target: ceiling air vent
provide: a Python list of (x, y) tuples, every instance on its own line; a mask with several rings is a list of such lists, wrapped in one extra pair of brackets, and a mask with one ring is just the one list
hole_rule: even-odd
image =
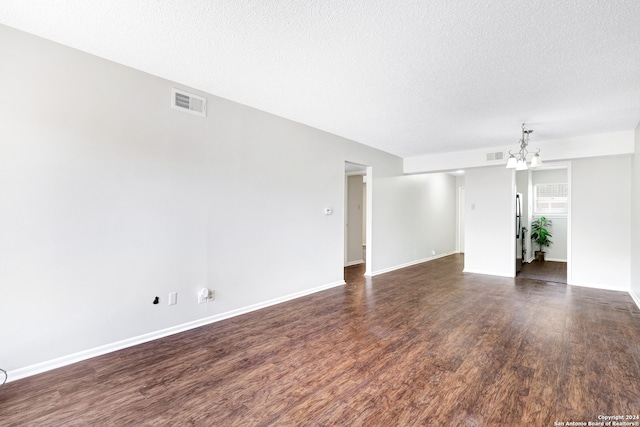
[(487, 153), (486, 156), (486, 160), (489, 161), (503, 160), (504, 158), (504, 153), (502, 152), (495, 152), (493, 153)]
[(206, 98), (181, 90), (172, 87), (172, 93), (171, 106), (172, 108), (200, 116), (206, 117), (206, 106), (207, 102)]

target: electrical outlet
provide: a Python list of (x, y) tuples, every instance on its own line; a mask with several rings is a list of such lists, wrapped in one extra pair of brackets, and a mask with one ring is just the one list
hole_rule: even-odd
[(203, 288), (199, 291), (198, 296), (198, 304), (202, 304), (207, 302), (209, 299), (210, 292), (207, 288)]
[(206, 288), (203, 288), (199, 291), (198, 296), (198, 304), (200, 304), (208, 302), (213, 300), (214, 298), (214, 291)]
[(176, 305), (177, 303), (177, 292), (171, 292), (170, 294), (169, 292), (168, 305)]

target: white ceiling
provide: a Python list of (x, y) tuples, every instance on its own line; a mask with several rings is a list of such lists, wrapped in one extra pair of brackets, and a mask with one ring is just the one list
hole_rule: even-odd
[(449, 0), (106, 0), (99, 2), (80, 0), (1, 0), (0, 22), (90, 53), (168, 79), (406, 157), (423, 154), (516, 144), (523, 121), (535, 131), (531, 139), (544, 140), (633, 129), (640, 120), (640, 0), (505, 0), (501, 1)]

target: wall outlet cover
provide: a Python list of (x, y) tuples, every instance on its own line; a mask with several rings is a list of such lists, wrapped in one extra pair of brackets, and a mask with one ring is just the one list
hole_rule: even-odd
[(177, 303), (177, 292), (171, 292), (170, 294), (169, 292), (168, 305), (176, 305)]

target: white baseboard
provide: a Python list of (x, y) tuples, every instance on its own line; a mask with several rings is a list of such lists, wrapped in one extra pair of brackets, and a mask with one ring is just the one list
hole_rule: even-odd
[(244, 314), (318, 292), (346, 284), (344, 280), (335, 282), (255, 304), (171, 327), (86, 350), (58, 358), (17, 369), (8, 372), (7, 382), (14, 381), (99, 356), (182, 332)]
[(457, 252), (449, 252), (422, 259), (395, 266), (384, 269), (374, 271), (369, 274), (365, 276), (371, 277), (400, 269), (419, 264), (437, 259), (451, 255), (455, 254)]
[[(545, 258), (545, 261), (556, 262), (568, 262), (567, 259), (546, 258)], [(525, 262), (527, 263), (531, 263), (535, 261), (535, 257), (530, 257)]]
[(509, 273), (501, 272), (489, 271), (479, 270), (467, 269), (463, 269), (463, 273), (468, 273), (485, 275), (503, 277), (514, 278), (513, 274)]
[(572, 282), (567, 284), (571, 285), (569, 286), (574, 286), (591, 288), (605, 290), (618, 291), (625, 292), (629, 293), (630, 291), (628, 287), (613, 286), (592, 283), (578, 282), (580, 283)]
[(358, 260), (356, 261), (352, 261), (347, 263), (345, 266), (346, 267), (357, 265), (365, 263), (365, 261), (363, 260)]
[(633, 291), (634, 290), (629, 290), (629, 293), (638, 308), (640, 309), (640, 296)]

